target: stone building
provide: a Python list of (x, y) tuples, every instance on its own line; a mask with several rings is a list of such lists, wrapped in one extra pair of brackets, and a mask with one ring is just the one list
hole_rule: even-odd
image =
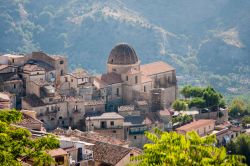
[(94, 131), (102, 134), (105, 135), (111, 136), (115, 138), (124, 139), (124, 117), (114, 112), (109, 112), (111, 113), (103, 113), (102, 115), (98, 116), (87, 117), (85, 121), (85, 123), (87, 127), (87, 131)]
[(0, 109), (11, 109), (16, 108), (16, 96), (13, 94), (6, 92), (0, 92)]
[[(150, 106), (151, 104), (153, 110), (159, 110), (163, 108), (169, 107), (176, 98), (176, 94), (177, 86), (175, 70), (174, 68), (162, 61), (143, 65), (140, 64), (140, 61), (135, 51), (132, 47), (127, 44), (118, 44), (112, 49), (108, 58), (107, 65), (107, 73), (101, 75), (96, 77), (94, 81), (94, 85), (96, 86), (99, 91), (100, 97), (107, 102), (107, 111), (117, 110), (117, 107), (123, 104), (132, 104), (138, 101), (146, 101)], [(157, 93), (156, 95), (155, 90)], [(157, 105), (158, 107), (154, 106)]]

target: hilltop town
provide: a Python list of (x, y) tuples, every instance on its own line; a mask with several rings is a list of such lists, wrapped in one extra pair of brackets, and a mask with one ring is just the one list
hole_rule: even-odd
[[(15, 125), (29, 129), (34, 137), (41, 137), (50, 133), (57, 135), (60, 142), (60, 148), (52, 150), (48, 152), (55, 160), (60, 165), (125, 165), (129, 163), (132, 156), (139, 155), (142, 151), (143, 145), (148, 142), (144, 134), (146, 131), (150, 131), (156, 127), (164, 131), (175, 131), (181, 134), (191, 131), (195, 131), (202, 137), (208, 135), (216, 135), (218, 146), (224, 145), (244, 131), (241, 127), (228, 122), (228, 112), (227, 108), (196, 109), (189, 111), (176, 111), (171, 107), (178, 95), (178, 88), (175, 68), (165, 62), (161, 61), (145, 64), (141, 64), (140, 59), (133, 47), (124, 43), (116, 45), (111, 51), (107, 59), (106, 73), (98, 75), (93, 75), (84, 69), (77, 69), (73, 71), (68, 71), (68, 60), (66, 56), (58, 55), (49, 55), (43, 52), (35, 52), (25, 55), (19, 55), (7, 54), (0, 56), (0, 109), (16, 109), (21, 111), (23, 115), (23, 120)], [(174, 118), (185, 115), (192, 118), (184, 123), (175, 122)], [(24, 163), (32, 165), (29, 161), (23, 161)]]

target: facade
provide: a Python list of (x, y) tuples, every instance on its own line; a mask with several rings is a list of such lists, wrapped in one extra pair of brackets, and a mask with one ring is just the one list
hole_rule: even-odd
[[(117, 110), (118, 106), (130, 104), (134, 104), (138, 101), (144, 100), (147, 104), (152, 106), (151, 109), (156, 111), (165, 108), (170, 107), (172, 103), (176, 98), (177, 85), (176, 78), (175, 69), (169, 65), (162, 61), (143, 65), (140, 64), (140, 61), (136, 54), (135, 50), (127, 44), (119, 44), (112, 49), (108, 58), (107, 67), (107, 73), (101, 75), (96, 77), (94, 81), (95, 85), (99, 91), (100, 95), (107, 103), (107, 110)], [(154, 106), (157, 105), (158, 107)]]
[(99, 133), (105, 135), (111, 136), (115, 138), (124, 139), (124, 127), (123, 129), (124, 123), (124, 117), (114, 112), (109, 112), (111, 113), (103, 113), (102, 115), (98, 116), (87, 117), (85, 121), (85, 123), (87, 127), (87, 131), (94, 131)]

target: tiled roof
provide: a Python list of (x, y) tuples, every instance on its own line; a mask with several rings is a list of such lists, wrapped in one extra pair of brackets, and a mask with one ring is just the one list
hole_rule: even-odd
[(93, 147), (92, 151), (93, 149), (94, 160), (97, 161), (108, 164), (114, 165), (116, 164), (127, 155), (130, 153), (131, 149), (120, 146), (110, 144), (99, 142), (97, 142)]
[(67, 152), (61, 148), (59, 148), (57, 149), (49, 150), (48, 153), (50, 155), (53, 157), (63, 155), (67, 155)]
[(61, 129), (57, 129), (52, 132), (57, 135), (73, 136), (79, 138), (80, 141), (83, 141), (91, 143), (102, 142), (115, 145), (127, 146), (128, 144), (129, 143), (124, 140), (120, 139), (102, 135), (100, 133), (94, 132), (84, 132), (77, 130), (66, 130), (68, 131)]
[(161, 116), (171, 116), (171, 112), (167, 109), (163, 110), (160, 110), (159, 113)]
[(6, 65), (0, 64), (0, 70), (2, 70), (8, 67), (10, 65)]
[(79, 78), (77, 79), (83, 78), (87, 76), (89, 76), (88, 72), (84, 70), (76, 70), (74, 71), (70, 74), (74, 77)]
[(148, 82), (152, 82), (152, 79), (150, 77), (143, 75), (141, 77), (141, 82), (144, 83)]
[(175, 130), (180, 131), (190, 131), (198, 129), (201, 127), (206, 126), (210, 124), (215, 124), (215, 120), (207, 119), (201, 119), (196, 121), (195, 121), (180, 127)]
[(101, 81), (101, 83), (108, 85), (116, 84), (117, 83), (121, 83), (123, 82), (121, 78), (121, 75), (114, 73), (106, 73), (108, 74), (103, 74), (99, 76), (95, 77), (100, 81)]
[(23, 98), (24, 101), (32, 107), (37, 107), (46, 105), (40, 98), (35, 95), (32, 94), (32, 95), (27, 96)]
[(99, 120), (103, 119), (101, 120), (106, 119), (124, 119), (124, 117), (115, 112), (107, 112), (105, 113), (101, 114), (103, 115), (98, 116), (94, 116), (89, 118), (92, 120), (96, 120), (101, 119)]
[(141, 65), (141, 68), (140, 68), (143, 74), (147, 75), (148, 76), (161, 73), (171, 71), (176, 69), (174, 68), (168, 64), (162, 61), (160, 61), (156, 62), (147, 64)]
[(27, 115), (27, 114), (23, 112), (22, 115), (22, 120), (16, 124), (18, 125), (26, 127), (29, 123), (31, 125), (34, 124), (41, 124), (43, 123), (39, 120), (30, 116), (31, 115)]
[(39, 66), (40, 65), (34, 64), (25, 64), (23, 67), (23, 71), (33, 72), (38, 71), (45, 71), (45, 69), (44, 68)]

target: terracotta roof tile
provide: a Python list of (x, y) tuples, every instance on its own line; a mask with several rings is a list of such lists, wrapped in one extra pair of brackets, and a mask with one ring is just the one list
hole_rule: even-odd
[(50, 154), (53, 158), (54, 156), (67, 155), (67, 152), (61, 148), (56, 149), (50, 150), (48, 152), (49, 156)]
[(28, 125), (37, 124), (41, 124), (43, 123), (39, 120), (28, 115), (23, 112), (22, 115), (22, 120), (16, 124), (18, 125), (26, 127)]
[(45, 69), (44, 68), (39, 66), (40, 65), (34, 64), (25, 64), (23, 68), (24, 71), (32, 72), (39, 71), (45, 71)]
[(121, 75), (114, 73), (106, 73), (108, 74), (104, 74), (100, 76), (95, 77), (100, 80), (107, 85), (110, 85), (118, 83), (122, 83)]
[(196, 121), (195, 121), (180, 127), (175, 130), (180, 131), (190, 131), (198, 129), (203, 126), (206, 126), (210, 124), (215, 124), (215, 120), (207, 119), (201, 119)]
[(131, 149), (120, 146), (108, 144), (107, 143), (97, 142), (94, 146), (92, 150), (93, 150), (94, 158), (97, 162), (98, 161), (108, 164), (114, 165), (116, 164), (127, 155), (130, 153)]
[(160, 61), (156, 62), (147, 64), (141, 65), (141, 70), (143, 74), (148, 76), (156, 74), (170, 71), (175, 70), (175, 68), (174, 68), (168, 64), (162, 61)]
[(141, 82), (144, 83), (148, 82), (152, 82), (152, 79), (150, 77), (143, 75), (141, 77)]

